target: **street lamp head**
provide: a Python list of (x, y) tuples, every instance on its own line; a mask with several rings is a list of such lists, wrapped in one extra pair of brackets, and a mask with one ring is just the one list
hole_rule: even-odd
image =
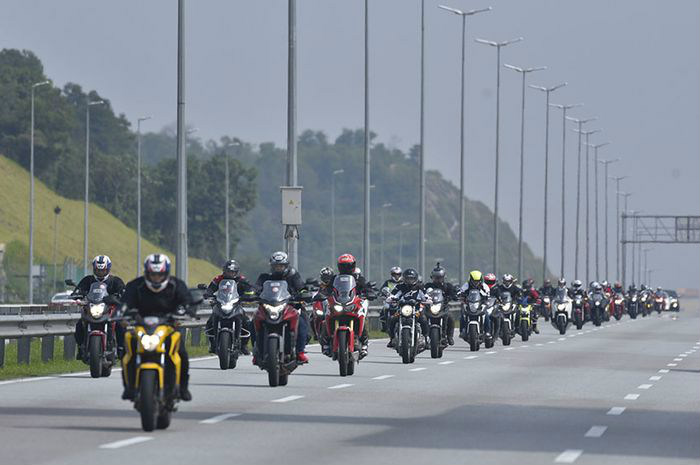
[(507, 64), (504, 64), (504, 67), (514, 70), (521, 73), (528, 73), (536, 71), (545, 70), (548, 68), (546, 67), (540, 67), (522, 68), (515, 66)]
[(466, 16), (470, 16), (481, 13), (491, 11), (492, 9), (492, 7), (488, 6), (490, 7), (479, 9), (470, 10), (465, 13)]
[(447, 5), (438, 5), (438, 8), (451, 12), (458, 15), (466, 15), (464, 14), (466, 13), (461, 10), (446, 6)]
[(152, 119), (152, 116), (148, 115), (150, 116), (146, 116), (138, 117), (137, 121), (139, 122), (146, 121)]
[[(529, 85), (529, 87), (538, 90), (549, 93), (567, 85), (567, 82), (564, 82), (557, 85), (548, 88), (543, 86)], [(555, 106), (557, 105), (550, 104), (550, 106)]]
[(567, 110), (577, 107), (580, 107), (584, 105), (583, 103), (569, 104), (560, 104), (550, 103), (550, 106), (552, 106), (560, 109)]
[(608, 145), (612, 142), (603, 142), (605, 143), (593, 144), (586, 144), (588, 145), (592, 148), (597, 149), (604, 146)]
[(45, 85), (51, 84), (51, 82), (50, 80), (46, 80), (44, 81), (43, 81), (32, 84), (32, 88), (34, 88)]
[(392, 204), (390, 203), (384, 203), (382, 206), (382, 208), (388, 208), (392, 207)]
[(344, 173), (344, 169), (340, 169), (333, 171), (333, 175), (343, 174)]
[(522, 36), (517, 38), (508, 40), (500, 42), (497, 42), (484, 39), (480, 39), (478, 38), (474, 40), (478, 43), (479, 43), (499, 48), (505, 46), (524, 40)]
[(587, 123), (598, 119), (597, 117), (593, 117), (585, 119), (581, 119), (567, 116), (566, 118), (571, 121), (581, 124), (585, 124)]
[(88, 102), (88, 106), (99, 105), (107, 103), (103, 100), (98, 100), (96, 101), (90, 101)]

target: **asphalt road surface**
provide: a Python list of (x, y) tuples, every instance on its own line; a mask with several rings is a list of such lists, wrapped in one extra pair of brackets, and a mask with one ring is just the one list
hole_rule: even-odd
[(403, 365), (395, 352), (385, 348), (385, 341), (375, 341), (353, 377), (339, 378), (337, 365), (320, 354), (318, 346), (310, 346), (311, 363), (295, 371), (286, 387), (268, 388), (266, 374), (250, 364), (250, 357), (241, 360), (237, 369), (222, 372), (213, 358), (193, 361), (191, 368), (192, 403), (181, 403), (169, 430), (143, 433), (137, 413), (128, 402), (121, 401), (120, 371), (108, 378), (94, 380), (83, 374), (0, 383), (0, 464), (182, 464), (237, 463), (248, 465), (277, 463), (368, 464), (536, 464), (559, 463), (596, 464), (700, 464), (700, 314), (697, 303), (688, 303), (677, 319), (668, 314), (608, 323), (598, 329), (587, 323), (581, 332), (572, 329), (562, 338), (548, 324), (526, 344), (518, 340), (506, 349), (499, 342), (494, 349), (471, 353), (463, 341), (445, 351), (443, 359), (433, 360), (424, 351), (412, 365)]

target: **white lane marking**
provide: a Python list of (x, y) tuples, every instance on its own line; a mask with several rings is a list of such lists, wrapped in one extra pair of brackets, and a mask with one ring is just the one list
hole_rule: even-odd
[(279, 399), (271, 400), (271, 402), (280, 403), (284, 403), (300, 399), (304, 397), (303, 395), (289, 395), (291, 396), (284, 397)]
[(35, 381), (39, 381), (51, 379), (55, 379), (57, 377), (33, 377), (31, 378), (22, 378), (11, 380), (6, 381), (2, 381), (1, 380), (0, 385), (5, 385)]
[(475, 355), (472, 355), (464, 357), (465, 360), (470, 360), (478, 358), (479, 357)]
[(673, 361), (676, 362), (682, 361), (682, 358), (674, 358)]
[(668, 363), (667, 366), (670, 367), (675, 367), (679, 364), (675, 363)]
[(595, 425), (597, 426), (593, 426), (585, 433), (585, 437), (592, 438), (600, 438), (608, 428), (607, 426)]
[(106, 449), (115, 449), (144, 442), (154, 439), (153, 437), (147, 436), (138, 436), (131, 438), (127, 439), (113, 442), (100, 445), (99, 448)]
[(442, 362), (437, 363), (440, 365), (447, 365), (452, 364), (455, 362), (453, 361), (444, 361)]
[(554, 344), (557, 342), (555, 341), (548, 341), (548, 344)]
[(566, 450), (557, 456), (554, 461), (556, 463), (572, 463), (578, 459), (583, 452), (583, 450), (578, 450), (570, 449)]
[(557, 339), (560, 341), (564, 341), (567, 339), (564, 337), (562, 337)]
[(513, 347), (507, 347), (502, 350), (506, 351), (510, 351), (514, 349)]
[(498, 352), (495, 351), (489, 351), (484, 353), (488, 354), (494, 354)]
[(639, 398), (640, 394), (628, 394), (623, 398), (626, 400), (636, 400)]
[(626, 409), (625, 407), (613, 407), (605, 414), (609, 415), (613, 415), (617, 416), (622, 414)]
[(393, 375), (380, 375), (382, 376), (378, 376), (371, 379), (376, 380), (382, 380), (387, 379), (395, 376)]
[(527, 348), (530, 346), (528, 345), (522, 345), (519, 347), (523, 348)]
[(651, 381), (658, 381), (662, 379), (662, 376), (652, 376), (648, 379)]
[(408, 371), (415, 372), (426, 370), (426, 368), (424, 367), (421, 367), (417, 368), (413, 368)]
[(541, 346), (544, 344), (540, 343), (537, 343), (536, 346)]
[(654, 385), (650, 384), (642, 384), (638, 386), (638, 389), (642, 389), (647, 390), (649, 389)]
[(567, 337), (571, 338), (576, 336), (576, 334), (571, 334), (567, 336)]
[(681, 353), (683, 354), (679, 354), (678, 357), (683, 357), (681, 358), (686, 357), (689, 355), (685, 353)]
[(666, 369), (662, 369), (658, 370), (658, 373), (662, 373), (665, 374), (670, 372), (670, 370)]
[(353, 384), (343, 383), (345, 384), (340, 384), (328, 387), (328, 389), (341, 389), (353, 386)]
[(206, 419), (199, 422), (201, 424), (214, 424), (219, 423), (228, 419), (236, 417), (241, 415), (238, 413), (226, 413), (228, 414), (223, 414)]

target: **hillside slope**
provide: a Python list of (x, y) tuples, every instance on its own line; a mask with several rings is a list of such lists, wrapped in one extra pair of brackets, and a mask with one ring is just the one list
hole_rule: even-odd
[[(56, 194), (42, 183), (35, 181), (35, 262), (49, 263), (53, 255), (54, 219), (53, 209), (57, 204), (62, 210), (58, 219), (58, 228), (57, 255), (59, 263), (66, 257), (82, 264), (83, 254), (83, 202), (67, 199)], [(90, 204), (89, 257), (100, 253), (109, 255), (113, 262), (113, 272), (126, 280), (136, 276), (136, 232), (127, 226), (101, 207)], [(28, 245), (29, 213), (29, 173), (17, 164), (0, 154), (0, 243), (20, 242)], [(189, 258), (189, 284), (208, 281), (219, 269), (205, 260)], [(142, 243), (142, 253), (144, 257), (148, 254), (159, 251), (169, 254), (174, 263), (174, 254), (159, 247), (145, 239)]]

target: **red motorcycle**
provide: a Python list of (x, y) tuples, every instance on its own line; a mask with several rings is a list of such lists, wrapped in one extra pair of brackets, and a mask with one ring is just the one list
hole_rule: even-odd
[(268, 371), (268, 380), (271, 387), (287, 385), (288, 377), (300, 364), (297, 360), (296, 345), (300, 312), (293, 304), (286, 281), (265, 281), (258, 299), (259, 303), (258, 308), (254, 316), (254, 322), (256, 333), (256, 364), (263, 370)]
[(311, 316), (310, 323), (312, 334), (316, 341), (321, 341), (321, 333), (324, 329), (323, 330), (323, 325), (325, 318), (328, 302), (327, 304), (327, 300), (318, 300), (318, 297), (314, 299)]
[(328, 310), (325, 327), (328, 332), (328, 336), (332, 338), (331, 353), (332, 359), (338, 361), (340, 376), (354, 375), (355, 364), (360, 361), (360, 346), (359, 337), (363, 333), (366, 313), (366, 308), (362, 300), (357, 294), (355, 278), (351, 275), (339, 275), (334, 278), (332, 295), (328, 297), (327, 302)]
[(615, 319), (619, 321), (625, 313), (625, 296), (621, 293), (616, 293), (611, 301), (610, 307), (613, 315)]

